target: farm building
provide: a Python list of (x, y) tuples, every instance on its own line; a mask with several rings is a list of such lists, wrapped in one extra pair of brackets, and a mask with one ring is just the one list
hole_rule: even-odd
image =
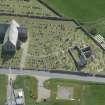
[(18, 45), (17, 45), (19, 41), (23, 41), (22, 42), (27, 40), (27, 29), (23, 27), (19, 26), (19, 24), (14, 20), (13, 20), (8, 24), (0, 24), (0, 39), (4, 41), (3, 42), (2, 52), (6, 54), (15, 54), (16, 50)]

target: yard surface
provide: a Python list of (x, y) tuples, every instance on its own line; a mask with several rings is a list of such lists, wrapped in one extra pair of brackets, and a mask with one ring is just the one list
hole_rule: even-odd
[(104, 4), (105, 6), (105, 0), (100, 0), (102, 1), (96, 0), (65, 0), (67, 1), (63, 0), (42, 0), (48, 4), (53, 8), (59, 12), (63, 15), (68, 17), (77, 19), (79, 21), (84, 24), (85, 27), (90, 31), (90, 30), (95, 28), (96, 30), (96, 32), (100, 33), (105, 37), (105, 11), (104, 6), (105, 8)]
[[(70, 80), (58, 79), (49, 79), (51, 80), (47, 80), (45, 83), (45, 86), (49, 89), (51, 89), (52, 94), (51, 99), (52, 99), (57, 102), (58, 101), (59, 101), (59, 105), (101, 105), (105, 104), (105, 93), (104, 95), (105, 89), (105, 85), (103, 84), (89, 83), (74, 81)], [(57, 99), (55, 98), (57, 97), (58, 85), (62, 87), (62, 86), (66, 88), (67, 87), (72, 87), (74, 90), (74, 100), (68, 101)]]
[[(99, 73), (103, 73), (105, 70), (105, 55), (101, 49), (80, 29), (76, 29), (77, 25), (71, 21), (67, 22), (68, 21), (58, 21), (52, 20), (38, 19), (24, 18), (8, 16), (1, 16), (0, 18), (0, 22), (4, 22), (9, 21), (12, 19), (14, 19), (19, 23), (23, 25), (28, 28), (29, 36), (28, 34), (29, 40), (29, 47), (27, 53), (26, 59), (24, 63), (25, 66), (24, 67), (28, 69), (40, 69), (59, 70), (63, 70), (76, 71), (76, 67), (72, 58), (68, 52), (68, 48), (72, 47), (76, 45), (77, 45), (81, 48), (86, 45), (92, 46), (91, 47), (96, 56), (94, 60), (88, 59), (88, 63), (87, 66), (81, 71), (88, 72), (97, 73), (98, 71), (102, 71)], [(20, 68), (20, 63), (23, 49), (21, 48), (16, 54), (15, 56), (7, 61), (4, 62), (5, 59), (1, 58), (0, 63), (1, 66), (4, 67), (16, 67)], [(2, 48), (2, 44), (0, 44), (1, 47), (0, 48)]]
[(7, 83), (8, 79), (7, 81), (7, 76), (3, 75), (0, 75), (0, 105), (5, 105), (6, 101), (7, 93)]

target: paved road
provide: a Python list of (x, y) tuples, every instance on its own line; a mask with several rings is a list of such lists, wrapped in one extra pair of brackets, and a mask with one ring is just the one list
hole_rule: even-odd
[(11, 72), (12, 74), (11, 69), (7, 70), (9, 71), (8, 79), (7, 92), (7, 105), (16, 105), (15, 100), (14, 94), (13, 91), (12, 80), (12, 76)]
[[(101, 83), (105, 83), (105, 78), (97, 77), (87, 77), (89, 76), (85, 77), (76, 75), (65, 74), (53, 73), (42, 71), (28, 70), (19, 70), (13, 69), (11, 70), (12, 74), (19, 75), (23, 75), (36, 76), (40, 76), (44, 77), (44, 76), (52, 78), (56, 78), (61, 79), (61, 78), (65, 79), (69, 79), (78, 80), (85, 81), (96, 82)], [(7, 74), (7, 75), (11, 72), (7, 69), (0, 69), (0, 74)]]
[(16, 105), (15, 102), (14, 93), (13, 95), (13, 90), (12, 83), (10, 75), (9, 75), (8, 79), (7, 92), (7, 105)]

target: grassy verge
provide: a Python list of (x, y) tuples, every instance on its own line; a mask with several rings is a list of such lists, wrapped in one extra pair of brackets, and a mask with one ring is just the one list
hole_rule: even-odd
[(0, 105), (5, 105), (6, 101), (7, 93), (7, 76), (3, 75), (0, 75)]

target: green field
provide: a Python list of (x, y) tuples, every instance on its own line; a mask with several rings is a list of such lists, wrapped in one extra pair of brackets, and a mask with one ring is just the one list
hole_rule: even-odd
[(105, 11), (104, 6), (105, 8), (104, 4), (105, 6), (105, 0), (100, 0), (102, 1), (96, 0), (64, 0), (66, 1), (62, 0), (42, 0), (46, 2), (50, 5), (50, 6), (59, 12), (64, 16), (77, 19), (79, 21), (84, 24), (84, 25), (89, 31), (94, 28), (95, 28), (97, 33), (99, 32), (100, 33), (104, 36), (105, 36)]
[(6, 101), (6, 97), (7, 93), (6, 94), (7, 90), (7, 76), (3, 75), (0, 75), (0, 105), (5, 105)]
[[(104, 105), (105, 103), (105, 93), (104, 95), (105, 89), (105, 85), (103, 84), (92, 83), (88, 83), (76, 81), (69, 80), (59, 79), (52, 79), (47, 81), (46, 80), (45, 85), (46, 87), (52, 90), (51, 94), (52, 92), (51, 99), (52, 99), (56, 102), (58, 101), (58, 103), (56, 104), (61, 105)], [(58, 85), (68, 87), (73, 87), (74, 89), (74, 99), (77, 99), (74, 101), (75, 100), (71, 101), (58, 100), (55, 99), (57, 95), (57, 87)], [(79, 102), (78, 100), (79, 98)]]
[(44, 0), (42, 1), (46, 1), (56, 9), (60, 12), (64, 14), (66, 16), (73, 17), (79, 20), (92, 21), (94, 21), (101, 18), (105, 17), (105, 8), (104, 10), (105, 5), (104, 7), (105, 2), (104, 0), (98, 1), (100, 0), (65, 0), (67, 1), (61, 0)]

